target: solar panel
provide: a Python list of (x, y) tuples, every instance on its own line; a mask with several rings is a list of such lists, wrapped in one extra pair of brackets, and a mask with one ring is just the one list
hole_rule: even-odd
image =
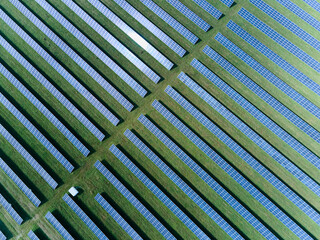
[(17, 223), (20, 225), (22, 224), (23, 220), (15, 210), (9, 202), (5, 199), (1, 193), (0, 194), (0, 204), (11, 216), (15, 221)]
[(28, 233), (28, 236), (30, 240), (40, 240), (31, 229)]
[(289, 120), (295, 125), (315, 140), (319, 142), (320, 140), (320, 133), (306, 122), (290, 110), (280, 102), (261, 87), (249, 78), (226, 60), (210, 47), (206, 46), (202, 51), (209, 56), (213, 60), (226, 70), (233, 76), (256, 94), (281, 114)]
[[(124, 32), (139, 45), (152, 56), (160, 63), (165, 67), (172, 65), (172, 62), (169, 60), (161, 53), (149, 43), (145, 40), (133, 29), (129, 26), (116, 15), (108, 8), (98, 0), (89, 0), (90, 3), (95, 7), (111, 21)], [(159, 80), (159, 78), (155, 81), (157, 83)]]
[(108, 240), (108, 239), (104, 234), (96, 225), (86, 214), (74, 201), (68, 194), (63, 195), (63, 199), (68, 205), (78, 216), (88, 227), (95, 235), (98, 239), (103, 240)]
[(133, 133), (128, 129), (124, 133), (125, 136), (144, 154), (170, 179), (192, 200), (220, 227), (231, 237), (234, 239), (243, 239), (243, 237), (226, 221), (211, 207), (187, 184), (170, 168), (153, 152)]
[(74, 168), (70, 162), (65, 158), (39, 130), (21, 113), (0, 91), (0, 102), (17, 118), (20, 122), (22, 124), (28, 129), (33, 136), (39, 140), (42, 144), (70, 173), (72, 172)]
[(184, 26), (170, 15), (164, 10), (152, 1), (150, 0), (139, 0), (147, 7), (159, 17), (183, 36), (193, 44), (194, 44), (200, 39), (196, 36), (191, 32)]
[(13, 21), (1, 10), (0, 12), (0, 16), (10, 27), (13, 30), (27, 43), (45, 60), (71, 85), (101, 113), (105, 117), (114, 125), (118, 125), (119, 119), (109, 110), (79, 82), (63, 67), (50, 55), (37, 43)]
[(41, 202), (32, 191), (31, 189), (27, 187), (25, 183), (19, 178), (7, 164), (0, 158), (0, 167), (12, 180), (21, 190), (36, 207), (38, 207), (41, 203)]
[(138, 234), (125, 220), (107, 201), (98, 193), (95, 198), (95, 199), (108, 213), (128, 234), (132, 239), (142, 239)]
[[(160, 80), (160, 76), (158, 75), (143, 62), (137, 57), (127, 48), (99, 24), (77, 5), (73, 1), (69, 0), (62, 0), (65, 4), (83, 20), (102, 37), (118, 51), (122, 54), (134, 65), (146, 75), (154, 82), (156, 83)], [(60, 22), (71, 32), (75, 32), (75, 28), (66, 20)]]
[[(39, 81), (48, 91), (54, 95), (56, 99), (66, 107), (76, 118), (94, 134), (96, 129), (97, 129), (79, 110), (66, 98), (39, 72), (20, 54), (0, 35), (0, 45), (6, 49), (9, 53)], [(90, 152), (78, 139), (74, 138), (68, 134), (69, 138), (68, 138), (81, 153), (86, 157)], [(50, 118), (54, 120), (52, 114), (49, 114)], [(68, 133), (64, 128), (63, 131)], [(49, 113), (46, 111), (47, 115)]]
[(195, 118), (212, 133), (216, 136), (233, 151), (276, 188), (312, 219), (320, 225), (320, 217), (319, 213), (315, 211), (312, 207), (299, 196), (289, 188), (279, 179), (271, 172), (262, 165), (235, 141), (225, 133), (217, 126), (189, 102), (169, 85), (165, 90), (166, 93)]
[(51, 212), (48, 212), (45, 216), (45, 217), (50, 223), (60, 234), (65, 240), (74, 240), (74, 239), (70, 234), (62, 225), (53, 215)]
[[(22, 4), (17, 0), (9, 0), (14, 6), (34, 24), (40, 30), (49, 38), (62, 50), (71, 58), (88, 74), (101, 86), (113, 97), (123, 106), (129, 110), (133, 109), (132, 108), (132, 104), (116, 89), (108, 82), (97, 72), (85, 61), (70, 47), (52, 31), (42, 22), (30, 11)], [(143, 97), (146, 95), (147, 91), (136, 82), (117, 65), (114, 63), (113, 69), (118, 76), (123, 78), (128, 77), (128, 81), (127, 82), (132, 89), (136, 91), (139, 95)], [(116, 68), (119, 68), (119, 71), (116, 71)], [(103, 62), (108, 65), (107, 61)]]
[[(303, 239), (313, 239), (304, 230), (291, 219), (280, 209), (271, 201), (255, 187), (243, 176), (237, 171), (221, 157), (209, 146), (169, 111), (161, 104), (155, 100), (152, 104), (155, 109), (171, 123), (192, 142), (204, 153), (212, 160), (217, 164), (247, 191), (252, 196), (266, 208), (287, 227), (294, 233), (299, 237)], [(261, 233), (264, 237), (272, 239), (278, 239), (273, 233), (260, 223), (254, 216), (248, 217), (248, 213), (245, 213), (242, 209), (237, 206), (236, 210)], [(172, 142), (171, 140), (157, 129), (157, 132), (153, 131), (154, 134), (163, 142)], [(236, 200), (230, 200), (233, 199), (229, 197), (230, 201), (227, 201), (230, 205), (234, 204)], [(174, 145), (170, 148), (174, 149)]]
[(235, 2), (232, 0), (219, 0), (226, 5), (226, 6), (231, 7), (231, 5)]
[[(320, 159), (311, 151), (299, 142), (263, 113), (243, 97), (227, 84), (224, 82), (211, 71), (201, 63), (195, 59), (190, 64), (201, 73), (209, 80), (230, 97), (237, 103), (247, 111), (258, 120), (265, 126), (281, 139), (315, 166), (320, 169)], [(320, 142), (320, 138), (318, 141)]]
[(95, 166), (103, 176), (105, 176), (112, 185), (129, 201), (158, 231), (167, 239), (176, 239), (150, 211), (132, 194), (115, 176), (99, 161), (95, 162)]
[(217, 9), (211, 4), (205, 0), (193, 0), (193, 1), (206, 11), (215, 18), (218, 19), (222, 16), (222, 12), (221, 12)]
[(316, 194), (320, 197), (320, 188), (318, 184), (306, 174), (298, 168), (284, 156), (280, 153), (261, 137), (256, 133), (237, 117), (209, 94), (189, 77), (185, 74), (181, 73), (178, 77), (181, 81), (206, 102), (214, 109), (225, 118), (238, 129), (248, 137), (276, 161), (280, 164), (293, 175), (309, 188)]
[(199, 239), (211, 239), (183, 212), (166, 194), (165, 194), (135, 165), (132, 161), (128, 158), (114, 145), (113, 145), (108, 149), (135, 175), (136, 176), (156, 197), (163, 203), (190, 229)]
[(237, 56), (251, 67), (260, 74), (271, 83), (282, 91), (288, 96), (317, 117), (320, 118), (320, 109), (306, 98), (296, 91), (291, 87), (271, 72), (268, 70), (242, 50), (219, 32), (215, 37), (215, 39), (230, 51)]
[(0, 240), (6, 240), (7, 239), (5, 235), (0, 231)]
[[(161, 30), (158, 27), (145, 17), (128, 3), (124, 0), (114, 0), (115, 4), (116, 3), (122, 8), (130, 15), (134, 18), (142, 25), (146, 28), (158, 38), (171, 49), (181, 57), (182, 57), (186, 54), (186, 50), (184, 49), (176, 42)], [(173, 63), (165, 67), (169, 70), (173, 67)]]
[(320, 12), (320, 3), (315, 0), (302, 0), (305, 2), (310, 6), (314, 8), (316, 11)]
[(22, 156), (38, 173), (54, 190), (58, 185), (58, 184), (45, 170), (26, 150), (7, 130), (0, 124), (0, 134), (17, 150)]

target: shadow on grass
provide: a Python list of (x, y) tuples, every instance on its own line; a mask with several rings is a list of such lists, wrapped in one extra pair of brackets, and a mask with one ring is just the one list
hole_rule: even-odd
[(0, 229), (3, 234), (8, 238), (6, 239), (9, 239), (13, 237), (13, 235), (5, 225), (4, 222), (3, 223), (0, 219)]
[(37, 228), (34, 232), (39, 238), (39, 239), (44, 240), (50, 240), (48, 236), (45, 234), (41, 228)]

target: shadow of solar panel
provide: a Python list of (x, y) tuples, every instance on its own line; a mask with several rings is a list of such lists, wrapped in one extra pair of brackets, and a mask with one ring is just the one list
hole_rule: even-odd
[(138, 234), (122, 217), (104, 198), (98, 193), (95, 198), (95, 199), (105, 210), (128, 234), (132, 239), (142, 240), (142, 239)]
[(41, 202), (32, 191), (31, 189), (27, 187), (25, 183), (19, 178), (7, 164), (0, 158), (0, 167), (12, 180), (21, 190), (36, 207), (38, 207), (41, 203)]
[(104, 234), (96, 225), (86, 214), (74, 201), (68, 194), (65, 194), (62, 199), (68, 204), (68, 205), (88, 227), (95, 235), (98, 239), (103, 240), (108, 240), (108, 239)]
[(129, 201), (158, 231), (167, 239), (176, 239), (165, 227), (144, 205), (119, 181), (100, 161), (95, 162), (95, 166), (103, 176), (105, 176), (112, 185)]
[(156, 195), (158, 199), (168, 207), (186, 226), (200, 239), (210, 239), (184, 212), (165, 194), (158, 187), (128, 158), (114, 145), (112, 145), (109, 149), (135, 176), (154, 194)]
[(40, 240), (32, 230), (31, 229), (28, 233), (28, 236), (30, 240)]
[[(241, 235), (212, 208), (187, 184), (152, 151), (135, 135), (131, 131), (127, 129), (124, 134), (133, 144), (155, 164), (156, 164), (159, 169), (164, 173), (191, 199), (215, 222), (231, 237), (234, 239), (244, 239)], [(138, 119), (142, 124), (150, 130), (152, 126), (151, 127), (149, 123), (145, 123), (141, 120), (147, 119), (142, 114)]]
[(237, 56), (265, 78), (275, 86), (285, 93), (288, 96), (317, 117), (320, 118), (320, 109), (306, 98), (299, 93), (268, 70), (242, 50), (219, 32), (215, 37), (215, 39), (230, 51)]
[(217, 9), (211, 4), (205, 0), (193, 0), (193, 1), (206, 11), (215, 18), (218, 19), (222, 16), (222, 12), (221, 12)]
[(62, 225), (53, 215), (51, 212), (48, 212), (45, 216), (45, 217), (50, 223), (60, 234), (65, 240), (74, 240), (74, 239), (69, 233)]
[(23, 220), (19, 215), (14, 209), (8, 201), (3, 197), (1, 193), (0, 194), (0, 205), (3, 206), (3, 207), (11, 216), (17, 224), (21, 225), (23, 221)]
[(26, 150), (7, 130), (0, 124), (0, 133), (22, 156), (38, 173), (54, 190), (58, 185), (58, 184), (45, 170)]

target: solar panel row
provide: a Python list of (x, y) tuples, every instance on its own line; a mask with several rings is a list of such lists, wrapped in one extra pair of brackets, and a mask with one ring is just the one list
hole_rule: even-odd
[(218, 77), (211, 71), (201, 63), (195, 59), (190, 64), (201, 73), (236, 102), (258, 120), (265, 126), (286, 143), (309, 161), (315, 166), (320, 169), (320, 159), (311, 151), (299, 142), (285, 131), (278, 125), (243, 97), (227, 84)]
[(306, 202), (299, 196), (289, 188), (285, 184), (266, 168), (255, 159), (244, 149), (225, 133), (189, 102), (176, 91), (172, 87), (168, 86), (165, 91), (165, 92), (181, 106), (201, 123), (212, 133), (216, 136), (246, 162), (255, 170), (269, 182), (298, 207), (304, 212), (313, 220), (320, 225), (320, 214), (316, 211)]
[(221, 56), (218, 53), (208, 46), (203, 49), (203, 52), (209, 56), (213, 60), (221, 66), (226, 70), (233, 76), (256, 94), (281, 114), (289, 120), (295, 125), (315, 140), (319, 142), (320, 140), (320, 133), (306, 122), (290, 110), (280, 102), (252, 80)]
[(142, 240), (142, 239), (138, 234), (125, 220), (107, 201), (98, 193), (95, 198), (95, 199), (108, 213), (128, 234), (132, 239), (138, 239)]
[(302, 106), (317, 117), (320, 118), (320, 109), (306, 98), (296, 91), (291, 87), (271, 72), (268, 70), (242, 50), (219, 32), (215, 37), (215, 39), (230, 51), (237, 56), (265, 78), (273, 84), (287, 95), (292, 99)]
[[(113, 0), (131, 16), (137, 20), (140, 24), (146, 28), (158, 38), (171, 49), (181, 57), (185, 56), (186, 50), (184, 49), (176, 42), (149, 20), (127, 2), (124, 0)], [(173, 63), (165, 67), (169, 70), (172, 68), (174, 64)]]
[(231, 6), (234, 2), (234, 0), (220, 0), (220, 1), (229, 7), (231, 7)]
[[(168, 137), (162, 132), (150, 121), (147, 118), (140, 116), (139, 121), (150, 131), (167, 147), (191, 169), (204, 181), (222, 198), (244, 218), (258, 231), (265, 237), (271, 239), (278, 239), (255, 217), (225, 189), (216, 181), (202, 168), (195, 162), (180, 148)], [(162, 104), (155, 100), (151, 105), (175, 126), (179, 125), (179, 129), (184, 135), (189, 134), (188, 139), (191, 134), (193, 138), (192, 142), (196, 141), (200, 142), (200, 139), (196, 138), (187, 127), (178, 120), (172, 117), (173, 116), (168, 110), (164, 108)], [(224, 164), (223, 169), (229, 168), (228, 175), (230, 172), (239, 174), (217, 154), (211, 150), (211, 154), (209, 157), (215, 160), (215, 162), (221, 162), (217, 165)], [(207, 145), (204, 147), (209, 148)]]
[[(58, 46), (62, 50), (71, 58), (85, 71), (98, 83), (112, 96), (123, 106), (129, 111), (133, 108), (133, 105), (116, 89), (108, 82), (85, 61), (70, 47), (63, 41), (52, 31), (42, 22), (29, 10), (21, 3), (17, 0), (9, 0), (22, 14), (26, 16), (29, 20)], [(144, 97), (147, 93), (146, 90), (133, 80), (129, 84), (140, 96)]]
[(17, 223), (20, 225), (22, 224), (23, 220), (15, 210), (9, 202), (5, 199), (1, 193), (0, 194), (0, 204), (11, 216), (15, 221)]
[(28, 233), (28, 238), (29, 236), (30, 240), (40, 240), (32, 230), (31, 229)]
[[(192, 142), (212, 160), (216, 163), (237, 182), (252, 196), (266, 208), (287, 227), (294, 233), (299, 237), (303, 239), (312, 239), (298, 224), (291, 219), (279, 208), (262, 193), (255, 187), (244, 177), (238, 172), (221, 157), (209, 146), (202, 140), (176, 117), (161, 104), (157, 100), (152, 104), (155, 109), (171, 123)], [(265, 237), (269, 239), (278, 239), (274, 234), (256, 219), (253, 215), (248, 218), (248, 213), (243, 210), (240, 206), (233, 207)], [(232, 199), (231, 195), (226, 201), (231, 205), (235, 204), (236, 199)], [(166, 138), (163, 142), (168, 141), (170, 139), (163, 134), (162, 136), (157, 135), (159, 139)], [(222, 191), (220, 188), (218, 191)]]
[(68, 194), (65, 194), (62, 199), (67, 203), (67, 204), (78, 216), (88, 227), (95, 235), (98, 239), (103, 240), (108, 240), (108, 239), (104, 234), (96, 225), (86, 214), (74, 201)]
[(74, 239), (70, 234), (62, 225), (53, 215), (51, 212), (48, 212), (45, 216), (45, 217), (50, 223), (60, 234), (65, 240), (74, 240)]
[(119, 119), (109, 110), (90, 92), (79, 82), (62, 66), (49, 54), (36, 42), (24, 31), (13, 21), (1, 10), (0, 12), (0, 16), (11, 28), (13, 30), (27, 43), (45, 60), (66, 80), (89, 102), (105, 117), (114, 125), (116, 125), (119, 123)]
[(244, 8), (241, 8), (238, 13), (238, 14), (253, 25), (280, 45), (298, 58), (304, 62), (312, 68), (317, 71), (320, 72), (320, 63), (305, 52), (292, 43), (284, 37), (256, 17)]
[[(65, 97), (37, 70), (19, 53), (0, 35), (0, 45), (6, 49), (12, 56), (42, 84), (49, 92), (53, 94), (55, 98), (67, 108), (80, 122), (90, 130), (93, 134), (97, 132), (96, 129), (97, 129), (78, 109)], [(57, 122), (56, 121), (54, 115), (50, 113), (45, 109), (41, 109), (42, 112), (50, 121), (55, 123), (55, 125), (59, 124), (59, 131), (63, 131), (70, 141), (84, 156), (87, 156), (90, 152), (79, 140), (74, 137), (74, 135), (70, 135), (68, 131)], [(38, 106), (41, 106), (39, 102), (37, 101)]]
[(14, 172), (6, 163), (3, 159), (0, 158), (0, 167), (12, 180), (21, 190), (36, 207), (37, 207), (42, 203), (32, 191), (31, 189), (26, 186), (26, 185)]
[(7, 130), (0, 124), (0, 134), (17, 150), (23, 157), (38, 173), (54, 190), (58, 185), (58, 184), (45, 170), (26, 150)]
[[(158, 75), (143, 62), (138, 58), (127, 48), (113, 36), (107, 31), (97, 22), (71, 0), (65, 1), (67, 0), (62, 0), (67, 6), (83, 20), (102, 37), (129, 60), (131, 62), (154, 82), (156, 83), (160, 80), (160, 76)], [(69, 22), (69, 24), (64, 23), (63, 25), (71, 32), (73, 30), (74, 32), (74, 28)], [(68, 29), (66, 26), (68, 25)], [(70, 29), (73, 28), (72, 30)]]
[(184, 26), (170, 15), (160, 7), (152, 1), (150, 0), (139, 0), (153, 12), (183, 36), (193, 44), (194, 44), (200, 39), (196, 36), (191, 32)]
[(5, 235), (0, 231), (0, 240), (6, 240), (7, 239)]
[[(118, 27), (137, 43), (160, 63), (165, 67), (168, 68), (166, 67), (172, 66), (172, 62), (169, 60), (161, 53), (149, 43), (145, 40), (133, 29), (129, 26), (116, 15), (108, 8), (98, 0), (89, 0), (89, 2), (103, 14)], [(155, 82), (156, 83), (158, 82), (160, 78), (157, 78)], [(143, 96), (140, 94), (143, 98), (147, 92), (145, 90), (145, 94)]]
[(99, 161), (95, 162), (95, 167), (99, 170), (101, 174), (107, 178), (110, 183), (128, 200), (159, 232), (167, 239), (176, 239), (168, 230), (151, 212), (133, 195), (116, 177)]
[(39, 130), (21, 113), (0, 91), (0, 102), (17, 118), (20, 122), (22, 124), (28, 129), (33, 136), (39, 140), (42, 144), (70, 173), (72, 172), (74, 168), (70, 162), (65, 158)]
[(306, 174), (297, 167), (284, 156), (280, 153), (261, 137), (256, 133), (237, 117), (203, 89), (189, 77), (186, 74), (182, 73), (177, 77), (187, 86), (201, 98), (226, 119), (248, 137), (276, 161), (280, 164), (294, 176), (298, 179), (320, 197), (320, 186), (312, 179)]
[(302, 0), (305, 2), (310, 6), (312, 7), (319, 12), (320, 12), (320, 3), (315, 0)]
[(184, 15), (199, 27), (206, 32), (212, 27), (200, 17), (183, 4), (178, 0), (167, 0), (171, 5)]
[(217, 9), (211, 4), (205, 0), (192, 0), (201, 7), (215, 18), (218, 19), (222, 16), (222, 12), (221, 12)]
[[(243, 239), (243, 237), (224, 219), (211, 207), (187, 184), (170, 168), (152, 151), (133, 133), (127, 129), (124, 133), (125, 136), (143, 153), (164, 173), (191, 199), (219, 226), (231, 237), (234, 239)], [(140, 115), (139, 120), (142, 119)]]
[(153, 193), (157, 196), (159, 200), (163, 202), (185, 225), (200, 239), (210, 239), (184, 212), (166, 195), (135, 165), (132, 161), (128, 158), (114, 145), (113, 145), (108, 149), (135, 175), (152, 193)]

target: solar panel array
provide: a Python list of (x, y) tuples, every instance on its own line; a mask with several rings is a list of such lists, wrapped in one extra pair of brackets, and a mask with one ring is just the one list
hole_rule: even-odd
[(7, 239), (5, 235), (0, 231), (0, 240), (6, 240)]
[(30, 240), (40, 240), (35, 233), (31, 230), (28, 232), (28, 236)]
[(12, 206), (4, 197), (0, 192), (0, 204), (11, 216), (15, 221), (17, 224), (21, 225), (23, 221), (23, 220)]
[(98, 239), (103, 240), (108, 240), (107, 236), (99, 229), (96, 225), (86, 214), (76, 203), (68, 194), (65, 194), (62, 199), (67, 203), (67, 204), (78, 216), (88, 227), (95, 235)]
[(12, 180), (21, 190), (36, 207), (38, 207), (41, 203), (41, 202), (38, 198), (32, 191), (31, 189), (27, 187), (27, 186), (14, 172), (6, 163), (1, 157), (0, 159), (0, 167)]
[(70, 234), (62, 225), (53, 215), (51, 212), (48, 212), (45, 216), (45, 217), (50, 223), (60, 234), (65, 240), (72, 240), (74, 239)]
[(107, 201), (99, 194), (97, 194), (95, 198), (95, 199), (108, 213), (128, 234), (132, 239), (142, 239), (139, 235), (125, 220)]
[(205, 0), (193, 0), (193, 1), (206, 11), (215, 18), (218, 19), (222, 16), (222, 12), (221, 12), (211, 4)]

